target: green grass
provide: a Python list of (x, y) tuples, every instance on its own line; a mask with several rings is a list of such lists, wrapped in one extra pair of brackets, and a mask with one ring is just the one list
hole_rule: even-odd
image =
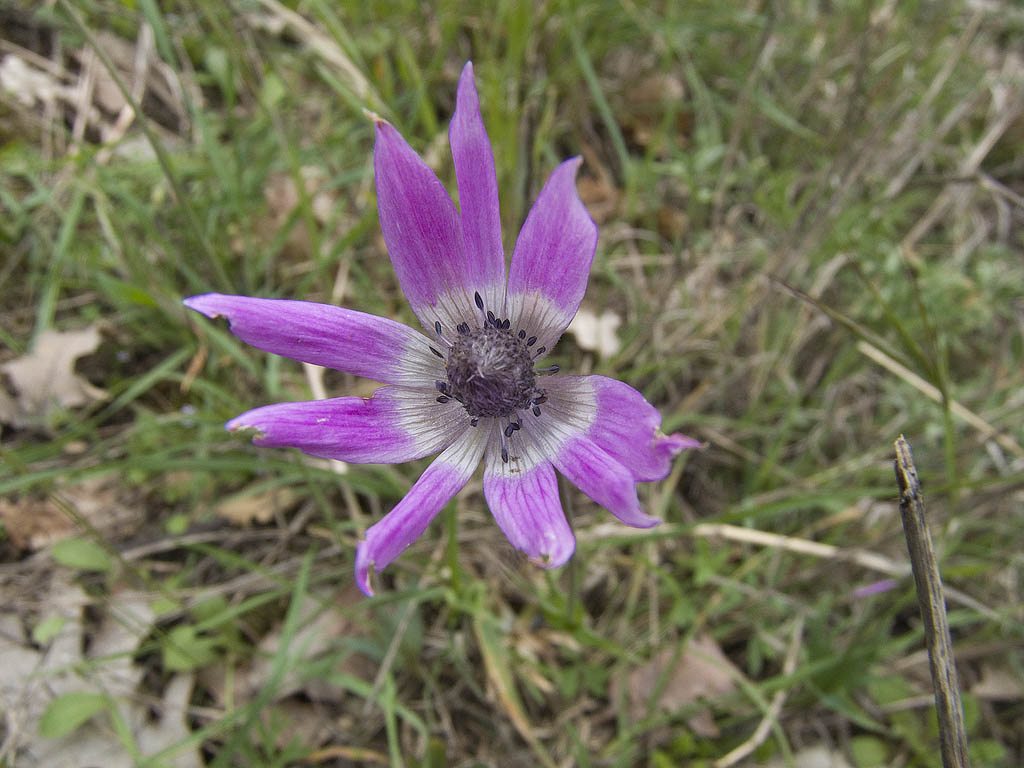
[[(905, 562), (891, 461), (893, 440), (903, 432), (914, 447), (944, 573), (976, 765), (1011, 766), (1024, 761), (1021, 554), (1024, 421), (1022, 77), (1011, 51), (1024, 21), (1012, 4), (978, 10), (959, 3), (766, 4), (562, 2), (288, 3), (309, 24), (274, 33), (268, 4), (91, 0), (39, 10), (10, 4), (1, 55), (28, 47), (78, 78), (77, 49), (99, 51), (94, 75), (109, 89), (108, 63), (131, 93), (134, 71), (109, 36), (136, 51), (143, 22), (153, 29), (150, 86), (126, 135), (105, 145), (95, 123), (75, 140), (76, 106), (0, 102), (0, 362), (25, 354), (41, 331), (99, 324), (105, 341), (78, 369), (110, 398), (91, 407), (54, 411), (40, 429), (2, 429), (0, 495), (20, 510), (47, 503), (67, 513), (88, 493), (132, 512), (129, 528), (83, 530), (118, 556), (112, 573), (82, 573), (27, 554), (0, 528), (6, 605), (30, 628), (48, 619), (47, 591), (23, 585), (61, 573), (81, 581), (97, 616), (114, 609), (121, 589), (141, 589), (162, 608), (129, 656), (146, 671), (138, 696), (159, 700), (173, 673), (196, 674), (182, 750), (198, 747), (209, 766), (310, 764), (667, 766), (710, 765), (750, 738), (781, 693), (778, 713), (747, 765), (789, 760), (809, 744), (829, 743), (854, 765), (939, 765), (918, 611), (911, 578), (872, 598), (854, 598), (853, 590), (892, 575), (839, 556), (807, 553), (779, 542), (808, 540)], [(352, 594), (352, 555), (361, 532), (397, 503), (425, 465), (351, 466), (341, 475), (290, 450), (256, 449), (221, 425), (252, 406), (312, 396), (301, 365), (256, 351), (180, 306), (181, 298), (209, 290), (333, 302), (414, 323), (381, 244), (372, 179), (372, 127), (362, 108), (386, 115), (454, 188), (446, 134), (461, 64), (471, 57), (496, 159), (507, 248), (554, 164), (579, 153), (602, 234), (585, 305), (621, 315), (621, 351), (599, 359), (566, 336), (554, 354), (563, 370), (596, 372), (629, 381), (662, 410), (666, 427), (705, 439), (708, 448), (684, 455), (666, 481), (641, 488), (641, 500), (667, 523), (647, 532), (624, 529), (575, 490), (566, 489), (580, 543), (573, 564), (551, 574), (524, 564), (489, 518), (479, 482), (471, 483), (421, 540), (381, 575), (372, 601)], [(658, 654), (709, 634), (742, 674), (741, 684), (707, 702), (715, 732), (691, 727), (703, 705), (630, 707), (628, 676)], [(292, 495), (255, 529), (234, 529), (215, 513), (221, 502), (284, 490)], [(761, 547), (696, 527), (705, 522), (788, 537)], [(997, 702), (975, 692), (983, 674), (1018, 680), (1017, 695)], [(865, 354), (865, 342), (936, 389), (939, 401)], [(368, 384), (329, 372), (330, 394), (368, 394)], [(955, 402), (990, 424), (998, 438), (959, 418)], [(135, 744), (138, 765), (165, 765), (170, 752), (144, 756)]]

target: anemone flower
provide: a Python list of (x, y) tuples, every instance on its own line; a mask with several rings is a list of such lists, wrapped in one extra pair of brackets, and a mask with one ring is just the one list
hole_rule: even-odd
[(266, 351), (384, 383), (370, 398), (352, 397), (268, 405), (244, 413), (226, 424), (228, 430), (254, 429), (256, 446), (295, 446), (310, 455), (356, 463), (400, 463), (441, 452), (389, 514), (368, 529), (356, 552), (355, 573), (360, 590), (370, 596), (369, 569), (383, 569), (416, 539), (483, 461), (483, 490), (490, 511), (509, 541), (542, 568), (560, 567), (572, 556), (576, 542), (560, 505), (555, 469), (626, 525), (648, 528), (660, 522), (640, 509), (636, 482), (664, 479), (677, 452), (699, 444), (686, 436), (661, 434), (659, 413), (633, 387), (602, 376), (557, 376), (557, 366), (537, 367), (567, 327), (582, 300), (596, 247), (597, 229), (574, 189), (579, 157), (562, 162), (551, 174), (520, 231), (506, 276), (494, 159), (480, 112), (471, 63), (466, 63), (458, 84), (456, 109), (449, 132), (459, 199), (458, 209), (440, 181), (391, 124), (375, 117), (374, 167), (381, 229), (398, 279), (425, 333), (389, 319), (324, 304), (215, 294), (194, 296), (183, 303), (208, 317), (224, 316), (239, 339)]

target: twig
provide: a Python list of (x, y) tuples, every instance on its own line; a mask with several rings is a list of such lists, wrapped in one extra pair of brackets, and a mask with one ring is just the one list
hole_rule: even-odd
[(938, 719), (942, 760), (945, 768), (969, 768), (965, 726), (940, 574), (929, 534), (919, 479), (909, 444), (902, 435), (895, 442), (896, 457), (894, 468), (900, 492), (900, 510), (922, 616), (932, 678), (935, 690), (935, 700)]

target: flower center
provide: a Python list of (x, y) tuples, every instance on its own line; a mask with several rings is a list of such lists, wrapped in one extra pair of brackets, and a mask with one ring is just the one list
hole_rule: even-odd
[(448, 352), (445, 366), (448, 379), (445, 394), (461, 402), (471, 417), (512, 417), (517, 411), (531, 407), (541, 394), (537, 388), (532, 356), (523, 339), (499, 324), (487, 324), (477, 329), (470, 329), (463, 325)]

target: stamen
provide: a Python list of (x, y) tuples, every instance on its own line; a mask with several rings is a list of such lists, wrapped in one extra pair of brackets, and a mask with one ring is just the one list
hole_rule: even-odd
[(532, 347), (537, 341), (537, 337), (535, 336), (531, 336), (526, 342), (526, 346), (528, 347)]
[(522, 340), (526, 338), (526, 331), (524, 330), (520, 330), (518, 334), (518, 339)]
[(479, 422), (479, 418), (471, 418), (470, 423), (470, 427), (474, 427), (478, 426)]
[(446, 403), (450, 402), (451, 398), (445, 395), (441, 395), (436, 398), (437, 403)]
[(488, 310), (486, 313), (487, 319), (488, 324), (493, 325), (491, 326), (499, 327), (495, 317), (492, 311)]
[(508, 463), (509, 459), (509, 456), (506, 443), (506, 438), (504, 432), (499, 434), (501, 442), (501, 453), (502, 459), (504, 463)]
[(539, 406), (535, 405), (534, 405), (532, 409), (532, 411), (535, 417), (539, 417), (541, 414), (541, 410)]
[(474, 299), (476, 305), (478, 309), (483, 310), (484, 306), (483, 300), (479, 292), (475, 292)]
[(516, 431), (516, 427), (514, 423), (510, 423), (504, 430), (504, 437), (510, 438), (515, 431)]
[(536, 359), (543, 355), (547, 350), (546, 346), (541, 346), (535, 351), (534, 355), (534, 359)]
[(429, 346), (430, 351), (439, 358), (443, 360), (445, 359), (445, 356), (439, 351), (432, 346)]
[(558, 365), (552, 365), (546, 368), (534, 369), (536, 373), (557, 373), (560, 369)]
[(508, 330), (510, 327), (510, 319), (506, 318), (501, 324), (501, 328), (504, 330)]
[(440, 321), (435, 321), (434, 328), (436, 333), (440, 340), (450, 347), (455, 345), (445, 337), (442, 332), (442, 326)]
[(458, 332), (463, 335), (468, 335), (470, 332), (470, 327), (468, 323), (464, 322), (457, 326)]
[(438, 392), (445, 393), (447, 388), (447, 383), (439, 380), (435, 380), (435, 386)]

